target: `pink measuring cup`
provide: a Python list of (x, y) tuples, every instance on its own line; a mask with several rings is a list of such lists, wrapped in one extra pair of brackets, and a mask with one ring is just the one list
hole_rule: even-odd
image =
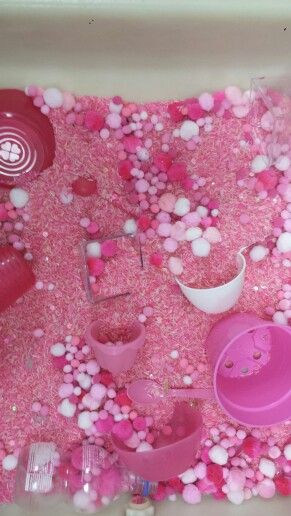
[(271, 426), (287, 420), (291, 417), (291, 375), (290, 371), (291, 357), (291, 327), (279, 325), (264, 320), (250, 313), (230, 315), (217, 322), (210, 331), (205, 344), (207, 353), (213, 369), (213, 386), (216, 399), (226, 413), (235, 420), (247, 426)]
[(190, 407), (187, 402), (176, 403), (174, 414), (170, 424), (173, 432), (169, 435), (164, 435), (161, 431), (153, 445), (153, 449), (149, 451), (137, 452), (129, 448), (112, 434), (113, 445), (120, 459), (126, 466), (131, 471), (139, 475), (146, 480), (157, 482), (174, 478), (194, 464), (197, 451), (199, 447), (202, 433), (202, 418), (200, 412)]
[(94, 321), (88, 328), (85, 334), (85, 340), (90, 345), (94, 352), (100, 366), (114, 374), (118, 374), (131, 368), (135, 361), (138, 350), (143, 346), (145, 339), (145, 326), (136, 320), (129, 329), (129, 339), (120, 346), (108, 346), (100, 337), (100, 326), (98, 321)]

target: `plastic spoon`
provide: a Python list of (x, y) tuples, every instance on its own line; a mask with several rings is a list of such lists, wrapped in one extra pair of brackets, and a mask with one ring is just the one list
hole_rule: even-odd
[(214, 397), (213, 390), (204, 388), (178, 389), (171, 388), (167, 390), (165, 389), (159, 384), (153, 380), (147, 379), (141, 379), (133, 382), (128, 386), (127, 391), (128, 396), (133, 402), (143, 404), (151, 404), (156, 402), (160, 399), (174, 398), (190, 398), (211, 399)]

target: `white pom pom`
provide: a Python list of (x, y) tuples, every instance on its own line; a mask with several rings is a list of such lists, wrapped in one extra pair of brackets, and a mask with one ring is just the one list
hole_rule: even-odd
[(183, 378), (183, 383), (188, 386), (192, 385), (193, 381), (190, 375), (184, 375)]
[(276, 311), (273, 315), (272, 320), (273, 318), (273, 322), (275, 322), (277, 324), (287, 324), (287, 319), (284, 313), (285, 312), (280, 311)]
[(277, 241), (276, 245), (278, 250), (282, 253), (286, 253), (291, 251), (291, 233), (286, 232), (282, 232), (284, 233), (281, 233)]
[(269, 252), (268, 248), (265, 247), (261, 245), (255, 245), (251, 250), (249, 254), (250, 257), (253, 262), (258, 262), (262, 260), (267, 256)]
[(196, 212), (198, 213), (201, 218), (205, 218), (208, 214), (208, 210), (207, 207), (201, 205), (196, 208)]
[(217, 243), (221, 242), (222, 239), (219, 230), (215, 227), (209, 227), (204, 231), (203, 235), (203, 239), (204, 238), (210, 243), (216, 244)]
[(269, 167), (270, 164), (269, 161), (268, 157), (265, 155), (257, 155), (252, 161), (251, 165), (251, 169), (254, 173), (258, 173), (261, 172)]
[(15, 469), (17, 465), (18, 460), (17, 457), (12, 454), (10, 454), (5, 457), (4, 457), (2, 461), (2, 465), (3, 469), (7, 471), (11, 471)]
[(283, 452), (285, 457), (289, 462), (291, 459), (291, 443), (290, 443), (285, 446)]
[(146, 442), (142, 442), (136, 449), (136, 452), (147, 452), (152, 450), (153, 448), (151, 444)]
[(72, 417), (73, 417), (76, 411), (76, 405), (71, 403), (70, 402), (67, 398), (66, 398), (62, 400), (58, 407), (58, 412), (65, 417), (71, 418)]
[(170, 353), (170, 357), (175, 360), (178, 359), (179, 355), (179, 352), (176, 350), (172, 350)]
[(259, 469), (262, 474), (267, 477), (272, 479), (273, 478), (274, 478), (276, 471), (276, 467), (274, 462), (269, 459), (265, 458), (261, 458), (259, 464)]
[(275, 167), (280, 171), (287, 171), (290, 166), (290, 159), (286, 156), (281, 156), (279, 157), (278, 157), (275, 163)]
[(210, 254), (211, 247), (209, 242), (203, 238), (199, 238), (192, 241), (191, 246), (194, 256), (201, 257), (206, 257)]
[(28, 192), (21, 188), (12, 188), (9, 193), (9, 197), (11, 202), (15, 208), (24, 208), (27, 203), (29, 199), (29, 195)]
[(172, 274), (177, 275), (181, 275), (183, 271), (183, 265), (181, 259), (177, 257), (170, 257), (168, 263), (169, 269)]
[(44, 91), (43, 96), (46, 105), (50, 107), (51, 108), (60, 108), (62, 105), (64, 100), (63, 95), (59, 89), (55, 88), (49, 88)]
[(84, 373), (80, 373), (77, 377), (77, 380), (79, 384), (84, 390), (88, 390), (91, 386), (92, 380), (90, 375)]
[(74, 197), (72, 193), (71, 192), (63, 191), (62, 191), (60, 195), (60, 202), (61, 200), (62, 204), (67, 205), (71, 203), (72, 203)]
[(228, 461), (228, 453), (226, 449), (219, 445), (214, 445), (209, 451), (209, 457), (213, 463), (221, 465), (225, 465)]
[(183, 484), (185, 485), (193, 483), (197, 480), (197, 477), (193, 468), (190, 468), (187, 470), (179, 476)]
[(137, 230), (137, 225), (135, 220), (131, 218), (132, 219), (127, 219), (123, 227), (123, 230), (125, 234), (135, 234)]
[(95, 242), (89, 242), (86, 246), (86, 252), (87, 256), (92, 257), (100, 258), (101, 256), (101, 245), (99, 242), (93, 241)]
[(90, 504), (90, 494), (82, 490), (78, 490), (73, 496), (73, 503), (76, 508), (82, 510), (86, 510)]
[(244, 492), (242, 491), (231, 491), (227, 493), (227, 497), (230, 502), (236, 505), (240, 505), (244, 500)]
[(187, 214), (190, 210), (190, 202), (187, 198), (183, 197), (182, 197), (178, 199), (175, 204), (174, 211), (175, 214), (181, 217)]
[(187, 229), (185, 234), (187, 242), (188, 241), (192, 241), (202, 236), (202, 229), (199, 227), (191, 227)]
[(198, 135), (199, 133), (199, 127), (195, 122), (190, 120), (185, 120), (182, 124), (180, 128), (180, 136), (183, 140), (187, 141), (191, 140), (191, 138)]
[(66, 351), (64, 344), (60, 343), (55, 343), (57, 344), (52, 345), (50, 349), (51, 354), (56, 357), (59, 357), (64, 355)]
[(82, 411), (78, 416), (78, 424), (79, 428), (84, 429), (88, 429), (92, 426), (92, 422), (89, 411)]

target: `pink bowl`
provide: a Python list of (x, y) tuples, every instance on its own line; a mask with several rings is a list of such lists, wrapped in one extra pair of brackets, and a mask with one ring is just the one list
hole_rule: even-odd
[(144, 452), (137, 452), (129, 448), (112, 434), (113, 445), (121, 460), (128, 469), (146, 480), (157, 482), (167, 480), (175, 477), (183, 472), (194, 464), (196, 455), (200, 444), (202, 429), (202, 418), (200, 412), (192, 409), (188, 403), (184, 402), (176, 404), (172, 420), (170, 424), (172, 428), (172, 435), (166, 436), (161, 432), (154, 444), (154, 448), (150, 451)]
[(85, 340), (90, 345), (94, 352), (97, 360), (100, 366), (114, 374), (118, 374), (131, 368), (135, 361), (138, 350), (143, 346), (145, 339), (145, 329), (144, 325), (137, 321), (129, 328), (129, 338), (122, 346), (109, 346), (100, 340), (99, 332), (100, 330), (98, 321), (94, 321), (88, 328), (85, 334)]
[(223, 318), (214, 325), (207, 338), (205, 345), (208, 356), (213, 369), (213, 385), (216, 399), (227, 414), (237, 421), (247, 426), (271, 426), (287, 420), (291, 417), (291, 375), (290, 371), (291, 357), (291, 327), (276, 324), (264, 320), (251, 313), (237, 313)]

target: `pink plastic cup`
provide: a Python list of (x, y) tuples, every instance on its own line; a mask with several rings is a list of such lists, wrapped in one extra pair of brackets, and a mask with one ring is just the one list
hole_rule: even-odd
[(88, 328), (85, 335), (86, 342), (90, 345), (94, 352), (97, 360), (100, 366), (114, 374), (118, 374), (131, 368), (135, 361), (138, 350), (143, 346), (145, 339), (145, 326), (137, 321), (129, 328), (128, 334), (129, 336), (126, 342), (119, 346), (110, 346), (105, 344), (104, 339), (100, 339), (100, 326), (98, 321), (94, 321)]
[(114, 447), (120, 459), (129, 470), (139, 475), (146, 480), (155, 482), (168, 480), (177, 476), (194, 464), (197, 451), (199, 447), (202, 433), (202, 418), (200, 412), (191, 408), (188, 403), (183, 402), (176, 405), (172, 420), (170, 424), (172, 431), (171, 435), (165, 435), (161, 432), (153, 445), (153, 449), (149, 451), (140, 452), (130, 449), (122, 442), (113, 435), (112, 436)]
[(23, 257), (21, 253), (10, 246), (5, 246), (0, 248), (0, 313), (10, 306), (28, 290), (35, 284), (35, 277), (31, 268), (27, 261)]
[(211, 330), (206, 341), (206, 348), (208, 356), (213, 368), (213, 384), (215, 396), (224, 411), (235, 420), (247, 426), (271, 426), (287, 420), (291, 417), (291, 375), (290, 371), (291, 357), (291, 328), (266, 321), (252, 314), (234, 314), (221, 319)]

